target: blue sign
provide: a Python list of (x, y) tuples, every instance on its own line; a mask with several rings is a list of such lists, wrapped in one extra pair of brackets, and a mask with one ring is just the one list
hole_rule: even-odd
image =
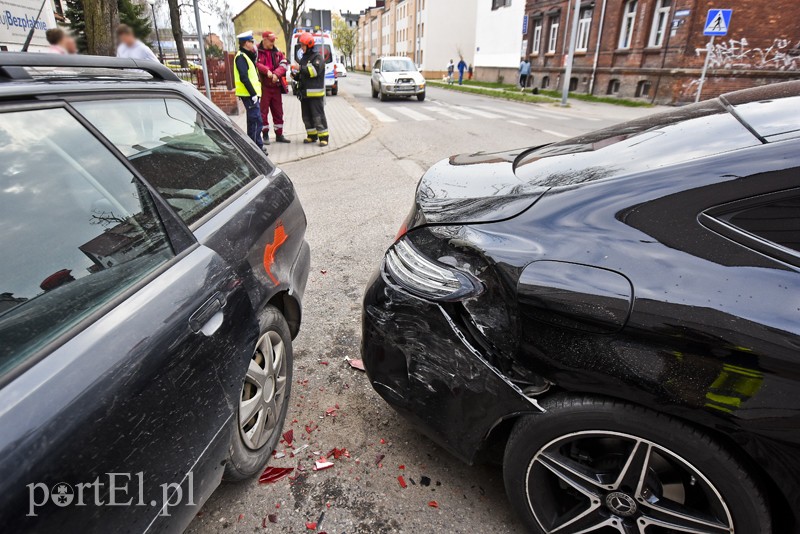
[(725, 36), (728, 32), (732, 11), (731, 9), (710, 9), (708, 12), (707, 19), (704, 28), (704, 35), (709, 36)]
[(528, 20), (529, 20), (527, 15), (525, 15), (523, 19), (523, 28), (522, 33), (523, 35), (527, 35), (528, 31)]

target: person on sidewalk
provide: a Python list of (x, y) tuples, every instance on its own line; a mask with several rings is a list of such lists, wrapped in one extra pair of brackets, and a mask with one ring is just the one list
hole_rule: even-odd
[(124, 58), (158, 61), (158, 59), (151, 49), (136, 37), (131, 27), (125, 24), (119, 24), (116, 31), (117, 41), (118, 39), (117, 57)]
[(531, 66), (530, 62), (527, 57), (523, 57), (520, 64), (519, 71), (519, 84), (523, 92), (527, 86), (528, 80), (531, 70)]
[(329, 134), (324, 108), (325, 86), (325, 69), (326, 65), (323, 57), (315, 47), (316, 43), (312, 34), (304, 32), (297, 38), (302, 50), (302, 57), (299, 62), (299, 70), (297, 74), (300, 92), (302, 118), (308, 135), (303, 143), (308, 144), (318, 141), (321, 147), (328, 146)]
[(473, 66), (471, 63), (468, 68), (468, 80), (472, 81), (474, 72)]
[(75, 39), (59, 28), (51, 28), (46, 31), (46, 38), (49, 44), (48, 52), (61, 55), (70, 55), (78, 53), (77, 45)]
[(459, 74), (459, 85), (463, 85), (463, 80), (465, 72), (468, 66), (463, 57), (461, 57), (459, 62), (457, 66)]
[(247, 134), (256, 144), (262, 150), (266, 153), (261, 134), (262, 130), (262, 118), (259, 103), (261, 96), (261, 85), (256, 65), (257, 59), (257, 52), (252, 30), (238, 35), (239, 49), (234, 60), (236, 69), (235, 80), (235, 93), (241, 100), (246, 110), (247, 124)]
[(448, 84), (452, 85), (453, 83), (453, 78), (455, 69), (455, 65), (452, 59), (451, 59), (446, 69), (447, 73), (447, 80)]
[(276, 141), (282, 143), (291, 143), (283, 134), (284, 122), (284, 113), (282, 99), (282, 95), (288, 92), (284, 80), (288, 65), (285, 55), (275, 46), (276, 36), (271, 30), (265, 30), (262, 34), (262, 40), (258, 47), (257, 67), (261, 78), (262, 93), (260, 105), (262, 121), (262, 135), (264, 144), (269, 145), (269, 115), (271, 111)]

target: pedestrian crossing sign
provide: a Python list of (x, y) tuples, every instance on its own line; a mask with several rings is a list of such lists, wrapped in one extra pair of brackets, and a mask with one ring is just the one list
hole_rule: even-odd
[(731, 9), (710, 9), (708, 12), (707, 19), (704, 28), (704, 35), (709, 36), (723, 36), (727, 34), (729, 27), (732, 11)]

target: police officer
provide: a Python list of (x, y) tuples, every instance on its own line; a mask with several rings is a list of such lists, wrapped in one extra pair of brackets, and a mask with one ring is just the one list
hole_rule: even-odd
[(320, 146), (324, 147), (328, 145), (329, 137), (327, 122), (324, 109), (325, 85), (325, 62), (323, 56), (316, 50), (314, 36), (304, 31), (298, 38), (303, 53), (299, 63), (299, 73), (298, 71), (302, 117), (307, 133), (304, 143), (308, 144), (319, 141)]
[(242, 101), (246, 110), (247, 122), (247, 134), (257, 145), (261, 149), (266, 153), (262, 138), (262, 118), (260, 110), (261, 85), (258, 72), (256, 67), (257, 55), (256, 47), (252, 30), (238, 35), (239, 49), (235, 57), (236, 74), (235, 79), (235, 93)]

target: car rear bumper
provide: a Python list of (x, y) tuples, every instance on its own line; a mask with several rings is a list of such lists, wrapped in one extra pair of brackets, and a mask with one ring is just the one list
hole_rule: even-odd
[(371, 279), (364, 298), (363, 317), (362, 356), (369, 379), (375, 390), (391, 405), (433, 440), (464, 461), (473, 463), (476, 455), (492, 428), (505, 419), (519, 414), (541, 412), (540, 408), (488, 362), (470, 340), (470, 336), (459, 326), (459, 322), (446, 307), (413, 296), (389, 281), (380, 268)]

